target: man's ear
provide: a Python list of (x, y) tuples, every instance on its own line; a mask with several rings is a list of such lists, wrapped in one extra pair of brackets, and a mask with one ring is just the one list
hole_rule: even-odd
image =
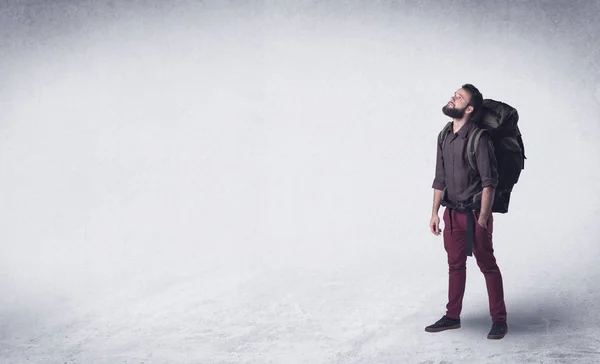
[(466, 108), (465, 113), (469, 114), (473, 113), (474, 109), (472, 105), (471, 107), (470, 105)]

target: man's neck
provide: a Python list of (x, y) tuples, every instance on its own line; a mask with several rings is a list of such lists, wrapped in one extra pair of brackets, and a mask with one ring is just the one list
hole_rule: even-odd
[(468, 119), (464, 118), (460, 118), (462, 119), (453, 119), (453, 129), (454, 133), (458, 132), (468, 121)]

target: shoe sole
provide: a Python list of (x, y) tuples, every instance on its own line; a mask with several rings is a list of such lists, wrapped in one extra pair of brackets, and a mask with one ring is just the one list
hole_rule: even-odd
[(491, 340), (498, 340), (504, 338), (508, 331), (507, 329), (506, 332), (504, 334), (498, 335), (488, 335), (487, 338)]
[(457, 329), (461, 327), (461, 325), (459, 324), (458, 324), (450, 326), (437, 328), (425, 328), (425, 331), (428, 332), (434, 332), (432, 333), (444, 331), (452, 329)]

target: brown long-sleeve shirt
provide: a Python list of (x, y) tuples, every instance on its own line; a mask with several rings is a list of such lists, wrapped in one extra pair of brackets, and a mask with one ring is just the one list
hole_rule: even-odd
[(438, 139), (435, 176), (432, 187), (438, 190), (447, 189), (447, 197), (452, 201), (468, 201), (485, 187), (490, 186), (497, 187), (498, 181), (497, 162), (495, 156), (493, 145), (487, 132), (482, 134), (475, 152), (475, 156), (478, 173), (471, 173), (471, 168), (468, 161), (467, 152), (468, 137), (475, 126), (473, 122), (469, 121), (462, 126), (456, 134), (450, 127), (443, 151), (442, 145)]

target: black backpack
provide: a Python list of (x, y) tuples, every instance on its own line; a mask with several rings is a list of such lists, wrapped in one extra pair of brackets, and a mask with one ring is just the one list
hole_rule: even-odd
[[(518, 181), (526, 159), (522, 137), (517, 124), (519, 119), (518, 112), (514, 107), (502, 102), (490, 99), (484, 99), (482, 107), (478, 114), (474, 117), (476, 127), (469, 137), (467, 147), (467, 157), (472, 170), (475, 174), (477, 170), (475, 158), (475, 152), (480, 138), (483, 132), (489, 132), (494, 148), (497, 164), (498, 176), (499, 180), (492, 206), (492, 212), (507, 213), (513, 187)], [(452, 122), (449, 122), (440, 133), (440, 137), (448, 135), (447, 130), (452, 127)], [(478, 193), (473, 199), (474, 205), (478, 205), (482, 196)]]

